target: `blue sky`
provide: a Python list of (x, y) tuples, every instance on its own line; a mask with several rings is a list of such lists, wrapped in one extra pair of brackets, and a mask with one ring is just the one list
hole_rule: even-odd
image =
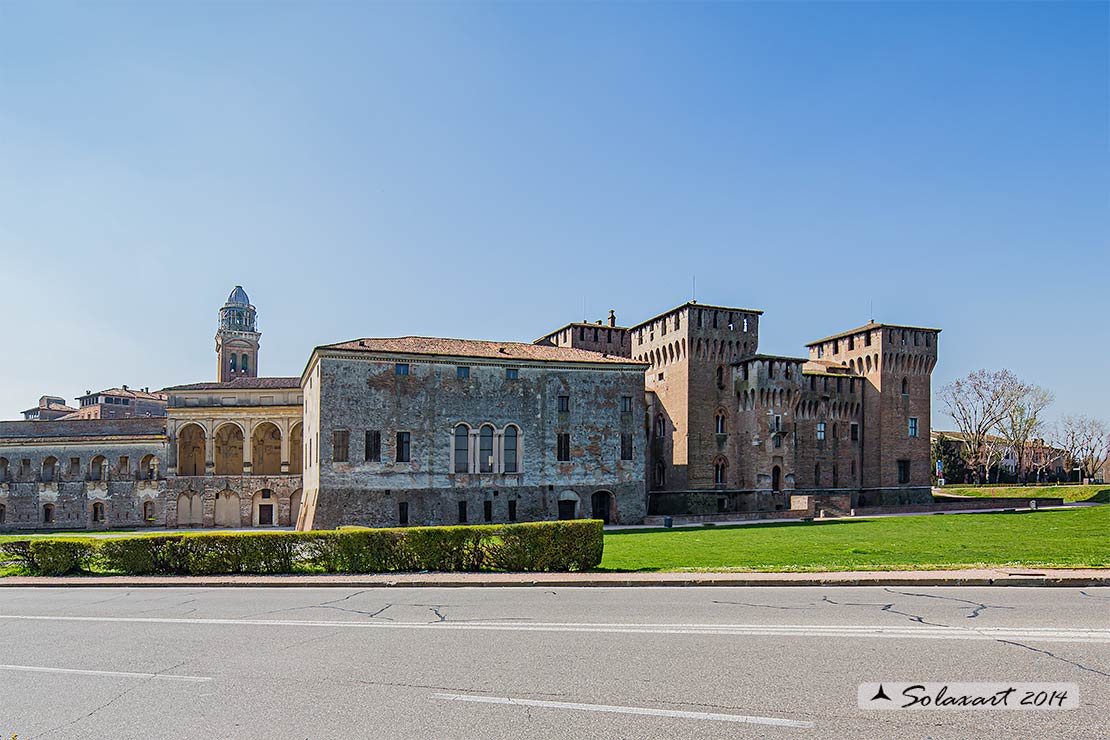
[(211, 379), (216, 311), (236, 283), (244, 285), (260, 312), (263, 374), (299, 374), (313, 345), (360, 336), (416, 334), (530, 340), (570, 320), (601, 318), (613, 307), (623, 323), (645, 319), (689, 298), (694, 275), (701, 302), (762, 308), (762, 350), (799, 355), (805, 342), (864, 323), (873, 311), (879, 321), (944, 327), (933, 388), (973, 369), (1006, 367), (1057, 392), (1056, 413), (1083, 412), (1110, 419), (1110, 332), (1107, 328), (1110, 204), (1108, 4), (1104, 3), (302, 3), (8, 3), (0, 3), (0, 317), (0, 416), (12, 418), (46, 392), (67, 397), (112, 385), (160, 386)]

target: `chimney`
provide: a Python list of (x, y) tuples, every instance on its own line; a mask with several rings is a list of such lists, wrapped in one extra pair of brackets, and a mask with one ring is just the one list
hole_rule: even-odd
[(611, 328), (616, 326), (616, 320), (615, 311), (612, 309), (610, 309), (608, 319), (608, 324)]
[(127, 389), (128, 391), (128, 386), (125, 384), (122, 385), (122, 390), (126, 391)]

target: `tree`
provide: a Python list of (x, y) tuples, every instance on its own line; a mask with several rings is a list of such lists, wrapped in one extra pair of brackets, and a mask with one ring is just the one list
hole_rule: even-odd
[(1110, 448), (1110, 430), (1104, 422), (1084, 415), (1070, 415), (1062, 418), (1057, 426), (1055, 444), (1064, 451), (1065, 459), (1069, 470), (1080, 468), (1082, 478), (1090, 479), (1094, 478), (1107, 459)]
[(964, 438), (967, 464), (973, 468), (978, 481), (980, 475), (987, 474), (997, 453), (996, 445), (991, 444), (992, 433), (1009, 414), (1020, 395), (1021, 383), (1010, 370), (989, 371), (982, 369), (971, 373), (965, 378), (955, 380), (941, 389), (940, 396)]
[(969, 471), (960, 452), (960, 446), (957, 441), (949, 438), (942, 434), (938, 434), (932, 446), (933, 475), (935, 480), (938, 461), (942, 463), (942, 476), (947, 482), (962, 483), (967, 481)]
[(1020, 384), (1015, 390), (1015, 400), (997, 426), (999, 434), (1009, 445), (1015, 455), (1016, 471), (1021, 482), (1025, 483), (1026, 464), (1031, 453), (1030, 444), (1042, 433), (1045, 424), (1043, 413), (1054, 400), (1054, 395), (1046, 389), (1033, 385)]

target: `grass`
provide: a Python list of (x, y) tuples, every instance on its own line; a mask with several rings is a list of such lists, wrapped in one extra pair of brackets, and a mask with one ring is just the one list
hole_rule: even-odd
[(944, 569), (1005, 566), (1042, 567), (1110, 567), (1110, 507), (1083, 508), (1022, 513), (931, 515), (800, 523), (774, 523), (728, 527), (630, 530), (607, 533), (601, 570), (626, 571), (803, 571)]
[(1063, 498), (1065, 502), (1110, 503), (1110, 485), (1103, 484), (1099, 485), (1026, 486), (1004, 487), (965, 487), (947, 486), (935, 489), (937, 493), (952, 495), (980, 497), (1012, 497), (1019, 498), (1032, 497)]

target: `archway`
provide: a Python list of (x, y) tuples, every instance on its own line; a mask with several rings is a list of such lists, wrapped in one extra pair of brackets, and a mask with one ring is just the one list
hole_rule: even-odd
[(180, 527), (191, 526), (201, 526), (203, 523), (203, 509), (202, 498), (200, 494), (189, 491), (181, 493), (178, 497), (177, 502), (177, 524)]
[(177, 475), (184, 476), (199, 476), (205, 474), (205, 458), (206, 436), (204, 429), (196, 424), (188, 424), (178, 430), (178, 456)]
[(781, 470), (780, 466), (774, 466), (772, 470), (772, 491), (777, 492), (782, 491)]
[(592, 510), (592, 518), (602, 520), (604, 524), (609, 524), (615, 520), (614, 503), (613, 497), (611, 493), (607, 491), (598, 491), (593, 493), (591, 498)]
[(139, 475), (141, 479), (150, 480), (156, 479), (157, 475), (157, 471), (156, 456), (152, 454), (148, 454), (141, 458), (139, 466)]
[(215, 501), (214, 522), (215, 526), (220, 527), (239, 527), (241, 524), (239, 504), (239, 500), (235, 493), (229, 490), (225, 490), (218, 493)]
[(105, 504), (100, 501), (96, 501), (91, 504), (91, 520), (93, 524), (104, 525), (106, 518), (106, 513)]
[(56, 457), (50, 456), (43, 460), (40, 479), (43, 482), (53, 482), (57, 480), (56, 470), (57, 472), (58, 461)]
[(106, 465), (107, 459), (102, 455), (95, 455), (90, 462), (89, 475), (89, 481), (107, 481), (107, 476)]
[(292, 475), (301, 475), (303, 472), (303, 439), (302, 424), (299, 423), (294, 425), (290, 433), (290, 439), (289, 448), (290, 452), (289, 467), (289, 473)]
[(251, 472), (255, 475), (279, 475), (281, 471), (281, 433), (277, 426), (270, 422), (262, 422), (256, 426), (252, 434), (252, 459)]
[(565, 491), (559, 496), (558, 507), (558, 518), (561, 520), (571, 520), (578, 518), (578, 510), (579, 498), (577, 494), (572, 491)]
[(277, 522), (277, 499), (272, 490), (267, 488), (256, 491), (252, 497), (252, 526), (260, 527), (275, 526)]
[(290, 496), (289, 525), (294, 527), (297, 525), (302, 501), (302, 489), (298, 489)]
[(236, 424), (226, 423), (217, 428), (214, 436), (215, 446), (215, 475), (239, 476), (243, 475), (244, 449), (244, 438), (242, 430)]

